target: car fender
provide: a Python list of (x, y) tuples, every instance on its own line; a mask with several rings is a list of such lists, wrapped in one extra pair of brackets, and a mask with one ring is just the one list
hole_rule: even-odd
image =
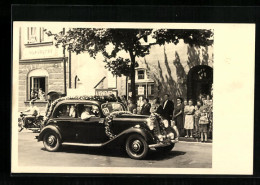
[(125, 141), (128, 137), (129, 135), (134, 134), (135, 134), (135, 133), (140, 135), (144, 137), (144, 138), (148, 144), (154, 143), (154, 138), (151, 133), (152, 132), (149, 132), (146, 128), (138, 127), (132, 127), (124, 131), (118, 135), (114, 138), (105, 143), (104, 145), (108, 145), (118, 143), (116, 144), (121, 143), (121, 144), (125, 142)]
[(41, 131), (38, 137), (38, 141), (42, 141), (44, 136), (46, 132), (50, 131), (54, 131), (59, 137), (62, 141), (62, 137), (61, 134), (59, 130), (56, 126), (52, 125), (47, 125), (49, 126), (44, 127)]

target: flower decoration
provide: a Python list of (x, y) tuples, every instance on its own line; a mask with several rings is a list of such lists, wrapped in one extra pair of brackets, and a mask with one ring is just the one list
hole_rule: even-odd
[(117, 101), (117, 99), (115, 97), (111, 96), (89, 96), (83, 95), (85, 96), (70, 96), (62, 97), (53, 101), (50, 107), (50, 110), (48, 116), (47, 114), (47, 118), (49, 118), (54, 108), (57, 104), (58, 103), (61, 101), (66, 100), (89, 100), (106, 101)]
[(154, 126), (153, 130), (154, 134), (158, 137), (160, 135), (165, 135), (166, 133), (166, 128), (163, 122), (163, 118), (158, 114), (156, 113), (152, 113), (148, 119), (149, 119), (149, 124)]
[(126, 114), (132, 114), (131, 112), (127, 111), (116, 111), (114, 112), (113, 112), (106, 117), (105, 122), (105, 132), (107, 136), (111, 139), (113, 139), (113, 138), (117, 136), (112, 132), (111, 127), (112, 122), (114, 117), (121, 116), (119, 115)]

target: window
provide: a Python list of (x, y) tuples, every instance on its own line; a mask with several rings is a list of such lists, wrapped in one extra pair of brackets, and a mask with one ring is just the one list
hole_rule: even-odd
[(93, 117), (100, 117), (100, 113), (99, 109), (97, 105), (85, 104), (80, 104), (76, 107), (78, 108), (79, 117), (82, 119)]
[(77, 117), (75, 105), (73, 104), (63, 104), (61, 105), (56, 109), (54, 114), (53, 117), (56, 118), (75, 118)]
[(28, 30), (28, 43), (36, 43), (38, 39), (37, 36), (36, 31), (36, 27), (29, 27)]
[(40, 27), (41, 28), (37, 27), (28, 27), (27, 30), (27, 43), (30, 44), (37, 43), (48, 42), (52, 42), (51, 37), (47, 36), (45, 33), (45, 32), (44, 28)]
[(104, 115), (106, 116), (113, 112), (118, 111), (125, 111), (125, 110), (124, 106), (120, 103), (116, 102), (107, 102), (109, 103), (104, 103), (101, 105), (101, 109), (102, 109)]
[(42, 100), (42, 101), (46, 100), (48, 91), (48, 73), (46, 70), (42, 69), (38, 69), (31, 71), (28, 75), (28, 88), (27, 86), (28, 92), (28, 98), (26, 99), (30, 100), (34, 99), (38, 100)]
[(144, 79), (144, 70), (139, 70), (137, 71), (138, 75), (138, 79)]
[(30, 99), (36, 99), (45, 100), (46, 84), (46, 82), (45, 77), (30, 77)]

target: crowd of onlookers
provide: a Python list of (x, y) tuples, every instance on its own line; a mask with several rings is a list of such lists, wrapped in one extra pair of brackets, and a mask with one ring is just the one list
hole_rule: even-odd
[(154, 112), (162, 116), (163, 119), (168, 120), (168, 125), (173, 126), (177, 126), (179, 133), (180, 137), (194, 138), (198, 141), (205, 142), (210, 138), (212, 138), (213, 114), (213, 101), (211, 95), (200, 95), (195, 103), (191, 98), (189, 100), (178, 97), (175, 103), (169, 99), (169, 95), (165, 94), (163, 98), (161, 99), (157, 97), (150, 100), (146, 98), (139, 97), (139, 98), (136, 104), (130, 97), (127, 101), (126, 96), (122, 96), (121, 100), (127, 107), (128, 111), (137, 114), (145, 115), (149, 115)]
[[(146, 98), (140, 97), (136, 103), (130, 98), (127, 100), (126, 96), (122, 96), (121, 98), (117, 97), (127, 108), (127, 110), (134, 114), (149, 115), (152, 113), (156, 113), (160, 115), (163, 119), (168, 121), (166, 127), (171, 126), (175, 126), (178, 128), (180, 137), (194, 138), (202, 142), (207, 141), (208, 138), (212, 138), (213, 114), (213, 101), (211, 95), (200, 95), (195, 103), (190, 98), (189, 100), (178, 97), (175, 103), (169, 99), (169, 95), (165, 94), (163, 98), (156, 97), (150, 100)], [(35, 112), (39, 113), (38, 108), (34, 104), (35, 99), (30, 102), (30, 108), (27, 110), (35, 115)], [(48, 114), (51, 103), (49, 97), (47, 102), (44, 116), (47, 116)]]

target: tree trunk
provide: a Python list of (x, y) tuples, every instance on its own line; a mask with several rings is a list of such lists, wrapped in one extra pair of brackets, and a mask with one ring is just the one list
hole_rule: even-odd
[(136, 102), (136, 98), (135, 83), (135, 57), (132, 52), (133, 51), (128, 52), (130, 53), (131, 63), (131, 75), (130, 73), (131, 86), (132, 98), (135, 104)]

